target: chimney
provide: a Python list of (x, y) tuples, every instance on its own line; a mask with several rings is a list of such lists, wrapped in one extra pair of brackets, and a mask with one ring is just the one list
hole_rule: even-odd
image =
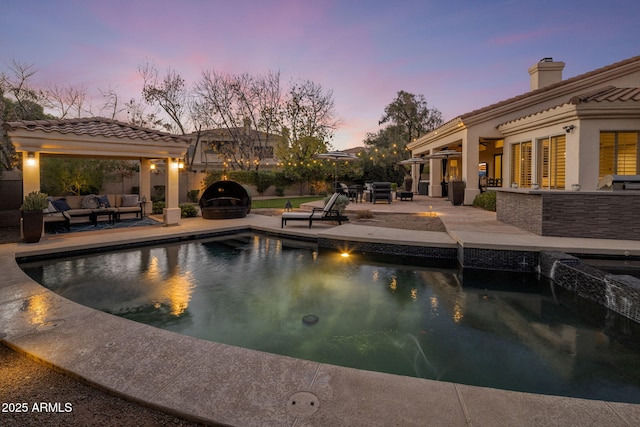
[(530, 89), (531, 91), (545, 87), (562, 81), (562, 74), (565, 64), (564, 62), (554, 62), (552, 57), (542, 59), (537, 63), (530, 67), (528, 70), (530, 77)]

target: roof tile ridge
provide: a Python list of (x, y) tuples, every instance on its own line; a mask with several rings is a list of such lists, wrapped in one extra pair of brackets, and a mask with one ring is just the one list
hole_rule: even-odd
[(575, 105), (585, 102), (587, 102), (592, 98), (603, 95), (609, 93), (617, 88), (611, 85), (609, 85), (604, 87), (600, 88), (578, 95), (574, 96), (570, 98), (569, 103)]
[(514, 102), (534, 96), (538, 94), (553, 90), (559, 87), (565, 86), (580, 80), (600, 74), (607, 71), (638, 62), (640, 63), (640, 55), (620, 61), (586, 72), (556, 83), (506, 99), (458, 116), (462, 119), (468, 118), (484, 112), (489, 111), (499, 106), (507, 105)]

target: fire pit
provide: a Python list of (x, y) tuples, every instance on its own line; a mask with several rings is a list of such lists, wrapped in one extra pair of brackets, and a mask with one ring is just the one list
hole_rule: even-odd
[(251, 206), (251, 198), (245, 189), (238, 183), (231, 181), (219, 181), (207, 187), (200, 199), (199, 203), (201, 210), (203, 219), (217, 219), (240, 218), (244, 217), (250, 212)]

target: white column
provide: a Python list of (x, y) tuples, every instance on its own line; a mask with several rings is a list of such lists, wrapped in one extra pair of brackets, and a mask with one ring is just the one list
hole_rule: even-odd
[(150, 159), (142, 158), (144, 159), (140, 159), (139, 184), (140, 198), (141, 202), (144, 201), (143, 210), (147, 215), (151, 213), (152, 209), (151, 194), (151, 174), (150, 169), (151, 163)]
[(430, 183), (429, 188), (429, 195), (433, 197), (443, 197), (443, 191), (441, 183), (442, 181), (442, 159), (430, 159), (430, 164), (429, 179)]
[(31, 192), (41, 190), (40, 183), (41, 185), (40, 176), (40, 153), (36, 152), (30, 154), (34, 157), (29, 157), (29, 153), (25, 152), (22, 152), (22, 161), (23, 183), (23, 196), (27, 195)]
[(465, 190), (463, 204), (466, 205), (472, 205), (475, 198), (480, 193), (479, 184), (479, 175), (478, 171), (479, 161), (479, 137), (475, 135), (470, 135), (468, 131), (466, 137), (462, 140), (462, 178), (465, 183)]
[(166, 158), (166, 172), (165, 195), (165, 207), (163, 210), (164, 225), (180, 225), (181, 213), (179, 206), (179, 166), (178, 161), (171, 158)]

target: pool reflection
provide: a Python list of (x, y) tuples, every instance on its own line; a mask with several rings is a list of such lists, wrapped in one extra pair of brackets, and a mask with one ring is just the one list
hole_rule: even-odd
[[(619, 317), (559, 289), (551, 290), (548, 282), (529, 275), (461, 271), (448, 268), (437, 268), (373, 261), (356, 252), (344, 259), (339, 252), (318, 251), (312, 244), (243, 234), (219, 240), (197, 241), (23, 265), (25, 271), (48, 287), (73, 301), (144, 323), (204, 339), (326, 363), (390, 373), (522, 391), (601, 399), (640, 402), (640, 333), (638, 325), (620, 322)], [(318, 322), (311, 325), (302, 321), (308, 315), (317, 316)], [(33, 306), (34, 320), (39, 311)]]

